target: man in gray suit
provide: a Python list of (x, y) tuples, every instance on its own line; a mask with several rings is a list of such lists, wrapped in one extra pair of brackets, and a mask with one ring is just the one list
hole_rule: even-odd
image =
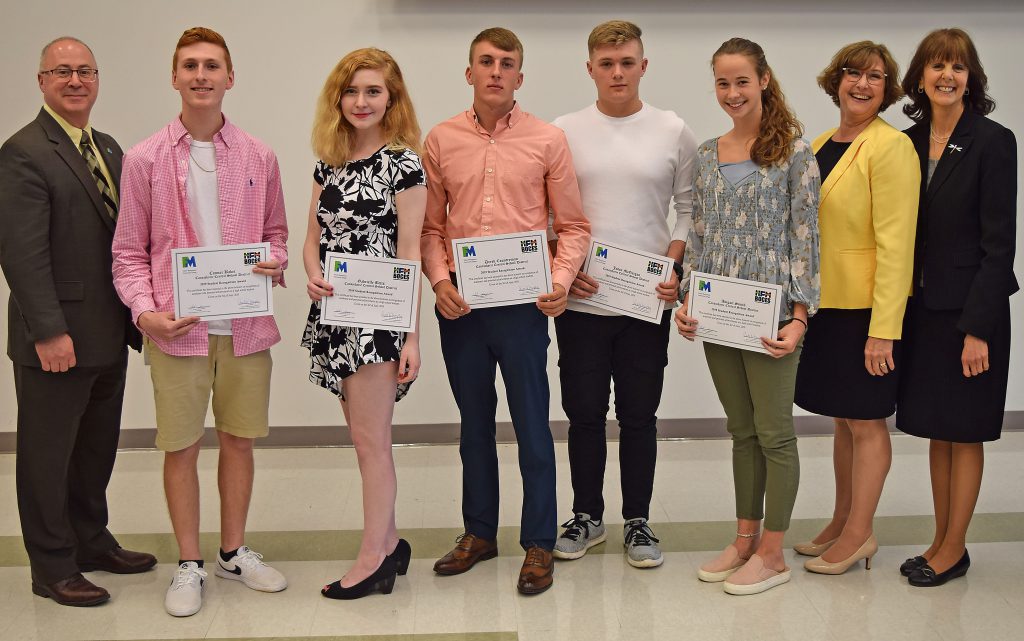
[(16, 482), (23, 537), (31, 566), (33, 592), (64, 605), (89, 606), (109, 600), (110, 593), (81, 576), (83, 571), (134, 573), (149, 570), (157, 561), (152, 555), (122, 549), (106, 527), (108, 518), (105, 494), (117, 448), (127, 360), (127, 344), (139, 350), (140, 336), (113, 288), (111, 246), (117, 215), (117, 189), (123, 151), (111, 137), (91, 129), (88, 118), (99, 91), (99, 76), (93, 52), (78, 39), (63, 36), (43, 48), (37, 80), (45, 102), (36, 119), (0, 146), (0, 264), (11, 290), (8, 324), (8, 356), (12, 359), (18, 406)]

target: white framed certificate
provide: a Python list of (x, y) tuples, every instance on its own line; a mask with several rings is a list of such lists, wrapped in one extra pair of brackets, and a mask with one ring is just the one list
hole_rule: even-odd
[(552, 291), (550, 259), (547, 247), (546, 230), (451, 240), (456, 265), (457, 287), (461, 296), (470, 307), (483, 308), (536, 302), (538, 296)]
[(766, 352), (760, 341), (761, 337), (773, 339), (777, 338), (782, 287), (778, 285), (693, 271), (690, 276), (688, 315), (698, 320), (696, 336), (705, 341), (758, 352)]
[(572, 299), (577, 302), (657, 324), (661, 323), (665, 301), (657, 297), (656, 286), (670, 278), (673, 263), (672, 259), (648, 252), (628, 248), (601, 240), (592, 239), (589, 251), (585, 260), (582, 271), (596, 280), (599, 284), (598, 291), (588, 298)]
[(322, 298), (320, 321), (322, 325), (357, 327), (367, 329), (409, 332), (416, 331), (420, 282), (420, 264), (413, 261), (327, 251), (324, 264), (324, 279), (333, 286), (333, 296)]
[(256, 264), (270, 259), (270, 243), (260, 243), (204, 247), (180, 248), (171, 250), (174, 311), (177, 318), (197, 316), (203, 321), (231, 319), (273, 315), (272, 277), (252, 272)]

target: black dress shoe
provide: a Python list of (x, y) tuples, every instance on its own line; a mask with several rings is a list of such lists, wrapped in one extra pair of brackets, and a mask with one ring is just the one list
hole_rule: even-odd
[(900, 567), (901, 576), (908, 577), (916, 570), (927, 564), (927, 559), (922, 556), (915, 556), (904, 561)]
[(386, 556), (375, 572), (360, 582), (350, 587), (342, 587), (339, 580), (325, 586), (321, 591), (322, 595), (331, 599), (350, 600), (362, 598), (377, 590), (384, 594), (390, 594), (394, 587), (397, 571), (394, 559), (390, 556)]
[(32, 582), (32, 592), (39, 596), (52, 599), (60, 605), (84, 607), (97, 605), (110, 600), (110, 594), (103, 588), (95, 585), (83, 577), (79, 572), (72, 576), (53, 583), (47, 584)]
[(959, 561), (947, 570), (941, 573), (936, 573), (930, 565), (926, 564), (912, 573), (909, 577), (909, 584), (916, 587), (935, 587), (940, 586), (953, 579), (964, 576), (967, 572), (970, 566), (970, 556), (965, 548), (965, 552)]
[(79, 569), (84, 572), (101, 571), (118, 574), (133, 574), (148, 571), (156, 565), (157, 559), (152, 554), (127, 550), (120, 547), (115, 547), (104, 554), (89, 560), (79, 562)]
[(397, 574), (402, 576), (406, 575), (411, 558), (411, 547), (408, 541), (400, 538), (398, 543), (395, 549), (388, 557), (394, 561), (396, 568)]

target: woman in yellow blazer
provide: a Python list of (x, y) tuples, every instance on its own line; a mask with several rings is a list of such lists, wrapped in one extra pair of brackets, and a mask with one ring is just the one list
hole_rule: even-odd
[(812, 541), (795, 546), (796, 552), (815, 557), (804, 564), (808, 571), (838, 575), (863, 558), (868, 566), (878, 547), (871, 524), (892, 458), (886, 419), (895, 412), (902, 323), (911, 284), (920, 174), (919, 163), (911, 140), (877, 115), (902, 97), (897, 66), (886, 46), (863, 40), (843, 47), (817, 79), (819, 84), (840, 108), (840, 126), (819, 136), (813, 144), (822, 175), (819, 214), (821, 274), (821, 304), (808, 329), (797, 376), (795, 403), (805, 410), (835, 418), (834, 461), (836, 500), (832, 521)]

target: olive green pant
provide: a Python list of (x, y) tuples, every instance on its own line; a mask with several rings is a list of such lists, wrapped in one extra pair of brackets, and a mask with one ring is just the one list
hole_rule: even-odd
[(792, 413), (796, 374), (801, 346), (785, 357), (776, 359), (766, 354), (704, 342), (707, 363), (720, 400), (727, 416), (727, 427), (733, 442), (733, 468), (737, 519), (764, 520), (765, 530), (786, 531), (789, 526), (799, 484), (799, 460)]

